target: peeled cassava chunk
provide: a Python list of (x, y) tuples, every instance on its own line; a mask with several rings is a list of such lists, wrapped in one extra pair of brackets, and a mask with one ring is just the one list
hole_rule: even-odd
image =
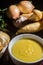
[[(29, 20), (36, 21), (38, 21), (42, 19), (42, 11), (35, 9), (34, 9), (32, 13), (28, 14), (23, 14), (21, 15), (25, 17)], [(29, 15), (30, 15), (30, 16), (29, 17)]]
[(7, 11), (7, 16), (11, 19), (15, 19), (19, 18), (20, 12), (19, 8), (15, 5), (10, 5)]
[(30, 32), (31, 33), (39, 31), (43, 29), (43, 20), (38, 22), (37, 22), (26, 25), (18, 30), (16, 33), (17, 34), (21, 33), (25, 33), (28, 32), (29, 33)]
[(20, 15), (20, 17), (15, 21), (13, 21), (13, 24), (18, 28), (22, 27), (23, 26), (29, 22), (30, 21), (26, 21), (29, 20), (32, 15), (34, 14), (32, 13), (28, 14), (24, 14)]
[(21, 13), (31, 13), (35, 7), (34, 6), (30, 1), (20, 1), (19, 5), (18, 3), (19, 10), (20, 8)]
[(34, 11), (34, 21), (38, 21), (42, 19), (42, 12), (40, 10), (34, 9), (33, 13)]

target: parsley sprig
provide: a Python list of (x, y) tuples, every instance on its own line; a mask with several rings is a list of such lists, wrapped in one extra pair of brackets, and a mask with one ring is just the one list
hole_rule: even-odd
[(7, 9), (7, 8), (3, 9), (0, 9), (0, 15), (1, 13), (0, 18), (0, 30), (4, 30), (6, 26), (5, 22), (3, 18), (4, 14)]

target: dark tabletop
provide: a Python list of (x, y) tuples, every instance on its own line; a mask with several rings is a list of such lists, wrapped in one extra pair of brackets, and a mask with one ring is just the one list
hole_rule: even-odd
[[(7, 49), (4, 54), (0, 60), (0, 65), (11, 65), (9, 64), (14, 65), (15, 65), (12, 61), (10, 57), (9, 56), (8, 49)], [(41, 32), (33, 33), (34, 34), (40, 36), (42, 39), (43, 37), (43, 31), (39, 31)], [(33, 65), (43, 65), (43, 59), (42, 61), (36, 64)], [(14, 36), (14, 35), (13, 34), (13, 36)]]
[[(0, 65), (11, 65), (9, 64), (14, 65), (15, 65), (11, 60), (9, 56), (8, 50), (6, 50), (6, 51), (0, 60)], [(16, 3), (17, 3), (21, 0), (0, 0), (0, 8), (6, 8), (10, 5)], [(9, 23), (8, 21), (8, 25), (7, 29), (11, 32), (7, 33), (11, 36), (11, 38), (15, 36), (15, 34), (16, 30), (18, 29), (13, 26), (11, 20)], [(37, 9), (43, 10), (43, 0), (32, 0), (33, 3)], [(41, 31), (40, 31), (36, 33), (31, 33), (39, 36), (42, 38), (43, 38), (43, 30)], [(43, 59), (41, 62), (36, 65), (42, 65), (43, 65)], [(35, 65), (37, 64), (33, 64)], [(6, 20), (7, 20), (7, 19), (6, 18)]]

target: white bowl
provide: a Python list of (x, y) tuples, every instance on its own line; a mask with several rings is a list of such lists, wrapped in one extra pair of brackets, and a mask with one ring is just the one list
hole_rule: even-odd
[(15, 36), (10, 42), (8, 48), (9, 54), (13, 62), (18, 65), (26, 65), (30, 64), (28, 65), (35, 63), (37, 63), (43, 60), (43, 58), (40, 59), (36, 61), (32, 62), (24, 62), (15, 58), (12, 53), (11, 50), (12, 47), (14, 43), (18, 40), (22, 38), (28, 38), (33, 39), (37, 41), (43, 46), (43, 41), (41, 37), (40, 39), (40, 37), (33, 34), (20, 34), (22, 35)]

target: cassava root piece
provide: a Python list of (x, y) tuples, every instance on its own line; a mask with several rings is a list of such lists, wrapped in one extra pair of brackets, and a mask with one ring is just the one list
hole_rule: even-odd
[(33, 10), (34, 16), (34, 21), (38, 21), (42, 19), (42, 12), (39, 10), (35, 9)]
[(33, 2), (27, 1), (20, 1), (17, 6), (18, 6), (19, 10), (20, 8), (21, 13), (31, 13), (35, 7), (32, 3)]
[(29, 20), (38, 21), (42, 19), (42, 12), (40, 10), (34, 9), (32, 13), (28, 14), (23, 14), (21, 15), (25, 17)]
[(24, 14), (20, 15), (19, 19), (18, 19), (14, 22), (13, 20), (14, 25), (19, 28), (22, 26), (23, 26), (24, 23), (28, 20), (30, 20), (27, 22), (29, 23), (29, 21), (33, 21), (33, 22), (40, 21), (43, 17), (42, 16), (42, 12), (40, 10), (34, 9), (34, 11), (32, 13), (28, 14)]
[(31, 32), (36, 32), (42, 30), (43, 28), (43, 20), (39, 21), (41, 22), (37, 22), (26, 25), (18, 30), (16, 33), (16, 34), (29, 32), (33, 33)]
[[(26, 14), (20, 15), (19, 19), (18, 19), (14, 22), (13, 20), (13, 23), (14, 25), (19, 28), (25, 24), (23, 23), (27, 23), (25, 22), (34, 14), (32, 13), (28, 14)], [(28, 18), (27, 19), (27, 17), (28, 17)]]

